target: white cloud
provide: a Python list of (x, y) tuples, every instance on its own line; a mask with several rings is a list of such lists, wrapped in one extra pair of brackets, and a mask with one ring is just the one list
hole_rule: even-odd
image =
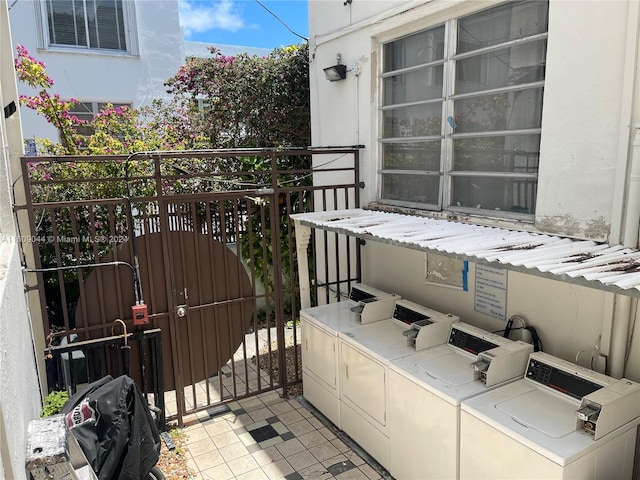
[(234, 32), (247, 27), (237, 8), (234, 4), (234, 0), (206, 1), (178, 0), (179, 7), (180, 23), (184, 30), (185, 35), (188, 39), (193, 33), (200, 33), (215, 29), (219, 29)]

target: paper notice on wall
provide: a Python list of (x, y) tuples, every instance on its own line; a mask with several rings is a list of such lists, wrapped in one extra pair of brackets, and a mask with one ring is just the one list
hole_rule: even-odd
[(506, 270), (480, 265), (476, 265), (475, 274), (475, 295), (474, 310), (502, 320), (506, 320), (507, 286), (507, 281), (508, 271)]
[(468, 262), (458, 259), (449, 257), (431, 252), (425, 252), (425, 280), (430, 283), (451, 287), (460, 288), (467, 292), (467, 279), (466, 275), (468, 271)]

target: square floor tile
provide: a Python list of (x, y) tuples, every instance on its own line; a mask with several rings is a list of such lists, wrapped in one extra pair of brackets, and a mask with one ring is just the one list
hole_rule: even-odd
[(212, 439), (218, 449), (220, 449), (236, 443), (240, 442), (238, 435), (233, 431), (227, 431), (213, 436)]
[(281, 437), (283, 436), (277, 436), (270, 439), (263, 441), (258, 444), (261, 448), (266, 448), (274, 446), (280, 444), (284, 443), (286, 441)]
[(358, 467), (370, 480), (377, 480), (382, 478), (382, 477), (378, 471), (377, 471), (369, 465), (368, 464), (364, 464)]
[(249, 452), (245, 446), (240, 442), (239, 442), (232, 445), (219, 449), (219, 451), (223, 458), (228, 462), (235, 459), (245, 455), (249, 455)]
[(254, 437), (248, 432), (238, 433), (238, 437), (243, 444), (248, 447), (256, 444), (257, 443)]
[(302, 476), (305, 479), (321, 480), (328, 479), (334, 477), (320, 464), (317, 463), (298, 471)]
[(279, 436), (285, 441), (291, 440), (291, 439), (295, 438), (295, 435), (291, 432), (287, 432)]
[(271, 480), (278, 479), (282, 478), (295, 473), (295, 470), (286, 459), (281, 459), (266, 465), (262, 465), (262, 469), (265, 473)]
[(309, 450), (319, 462), (323, 462), (331, 458), (337, 457), (340, 453), (334, 445), (327, 441), (318, 445), (309, 448)]
[(192, 457), (193, 461), (197, 468), (201, 472), (224, 463), (224, 459), (220, 453), (216, 451), (210, 452), (196, 457)]
[(248, 451), (252, 454), (254, 453), (262, 450), (262, 448), (259, 444), (255, 443), (254, 444), (246, 445), (245, 445)]
[(203, 454), (206, 454), (212, 451), (216, 451), (216, 447), (212, 440), (208, 436), (200, 440), (189, 443), (187, 447), (189, 451), (193, 457), (197, 457)]
[(249, 434), (253, 437), (256, 442), (259, 443), (273, 438), (279, 435), (277, 431), (270, 425), (266, 425), (255, 429), (248, 430)]
[(288, 475), (284, 477), (285, 479), (286, 480), (303, 480), (303, 476), (296, 472), (293, 473)]
[(246, 455), (227, 462), (228, 467), (229, 467), (234, 475), (237, 476), (241, 475), (249, 471), (257, 469), (259, 466), (255, 460), (252, 455)]
[(327, 439), (319, 432), (315, 430), (297, 437), (303, 445), (308, 449), (317, 445), (327, 442)]
[(288, 425), (288, 429), (297, 436), (299, 437), (305, 434), (317, 429), (310, 424), (307, 420), (302, 420)]
[(350, 461), (346, 459), (346, 461), (339, 462), (328, 467), (327, 466), (327, 471), (333, 475), (336, 476), (353, 469), (357, 467)]
[(287, 458), (295, 454), (306, 450), (304, 446), (298, 439), (294, 438), (293, 439), (286, 441), (283, 443), (276, 446), (279, 452), (286, 458)]
[(259, 465), (263, 466), (274, 462), (283, 458), (281, 454), (275, 447), (276, 446), (271, 446), (252, 453), (253, 456)]
[(296, 471), (300, 471), (306, 468), (316, 464), (318, 465), (318, 468), (325, 469), (319, 463), (317, 459), (308, 451), (306, 450), (295, 454), (289, 457), (286, 457), (288, 461), (294, 469)]
[(241, 475), (236, 476), (236, 480), (270, 480), (266, 474), (261, 468), (259, 468), (248, 472)]
[(280, 415), (279, 416), (280, 421), (287, 426), (305, 419), (304, 418), (297, 410), (291, 410), (293, 411), (286, 412)]
[(201, 476), (206, 480), (232, 480), (234, 477), (234, 475), (226, 464), (222, 464), (215, 467), (205, 470), (201, 472)]

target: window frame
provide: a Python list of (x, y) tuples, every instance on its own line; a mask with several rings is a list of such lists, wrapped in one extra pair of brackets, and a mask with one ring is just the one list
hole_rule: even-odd
[(139, 48), (137, 30), (136, 26), (135, 1), (131, 0), (122, 0), (123, 12), (123, 24), (126, 47), (124, 50), (92, 47), (88, 46), (51, 43), (47, 7), (47, 3), (54, 0), (37, 0), (35, 7), (36, 22), (37, 28), (37, 37), (38, 48), (45, 50), (72, 53), (117, 56), (139, 56)]
[[(378, 69), (378, 140), (379, 168), (377, 173), (378, 181), (378, 204), (441, 212), (447, 212), (528, 222), (534, 221), (535, 213), (535, 200), (532, 213), (517, 212), (506, 210), (495, 210), (457, 206), (453, 204), (453, 183), (456, 178), (475, 177), (502, 179), (515, 178), (527, 182), (532, 180), (536, 182), (536, 194), (539, 168), (539, 151), (536, 173), (453, 170), (454, 141), (458, 139), (494, 136), (541, 135), (541, 126), (544, 107), (544, 89), (546, 78), (538, 81), (464, 93), (455, 93), (455, 87), (458, 62), (464, 59), (516, 46), (548, 39), (548, 24), (545, 32), (457, 54), (458, 22), (463, 19), (498, 6), (516, 2), (506, 2), (487, 8), (471, 11), (449, 19), (428, 25), (409, 33), (382, 41), (378, 44), (381, 60)], [(522, 90), (533, 90), (540, 87), (542, 99), (540, 126), (535, 128), (455, 133), (446, 121), (448, 117), (454, 118), (454, 107), (456, 100), (495, 93), (507, 93)], [(437, 65), (444, 65), (443, 78), (443, 96), (439, 99), (398, 104), (385, 105), (384, 79), (406, 72), (432, 67)], [(402, 69), (385, 72), (385, 45), (443, 26), (445, 27), (444, 43), (444, 59)], [(442, 101), (441, 134), (418, 137), (384, 137), (384, 112), (401, 107), (435, 102)], [(391, 169), (384, 167), (384, 150), (386, 144), (419, 142), (424, 140), (434, 141), (441, 140), (440, 172), (430, 171)], [(383, 198), (384, 176), (395, 173), (415, 175), (440, 175), (439, 203), (431, 204), (387, 199)], [(487, 68), (482, 68), (486, 75)]]
[[(115, 108), (124, 107), (133, 108), (133, 103), (131, 102), (93, 101), (86, 101), (78, 100), (74, 108), (83, 105), (91, 105), (92, 111), (82, 111), (73, 109), (69, 111), (69, 115), (74, 115), (80, 118), (79, 115), (86, 116), (90, 114), (92, 119), (104, 109), (107, 105), (111, 104)], [(87, 133), (82, 131), (76, 131), (81, 135), (86, 138), (90, 137), (94, 132)], [(63, 141), (61, 137), (59, 141)], [(83, 128), (90, 128), (88, 127), (80, 127)]]

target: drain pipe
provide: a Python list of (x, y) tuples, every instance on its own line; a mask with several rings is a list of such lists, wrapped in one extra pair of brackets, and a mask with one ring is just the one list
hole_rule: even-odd
[[(637, 300), (627, 295), (616, 294), (614, 300), (614, 312), (611, 336), (610, 361), (610, 375), (615, 378), (622, 378), (625, 374), (625, 360), (628, 347), (629, 328), (636, 311)], [(637, 248), (638, 244), (640, 221), (640, 124), (636, 124), (631, 154), (627, 200), (625, 204), (624, 228), (622, 240), (625, 247)]]
[[(620, 207), (621, 228), (617, 230), (621, 236), (618, 240), (627, 248), (637, 248), (640, 224), (640, 124), (633, 125), (634, 120), (638, 118), (638, 108), (635, 103), (638, 96), (636, 71), (638, 63), (638, 35), (640, 20), (639, 2), (629, 2), (626, 43), (627, 47), (625, 52), (622, 91), (622, 104), (620, 110), (620, 135), (618, 145), (618, 149), (621, 160), (627, 167), (626, 195)], [(611, 334), (608, 352), (609, 358), (609, 375), (617, 379), (625, 375), (625, 361), (627, 353), (629, 329), (636, 311), (637, 300), (627, 295), (614, 294), (613, 311), (610, 321), (605, 321), (603, 328), (603, 338)], [(634, 131), (630, 132), (625, 129), (634, 125)]]

